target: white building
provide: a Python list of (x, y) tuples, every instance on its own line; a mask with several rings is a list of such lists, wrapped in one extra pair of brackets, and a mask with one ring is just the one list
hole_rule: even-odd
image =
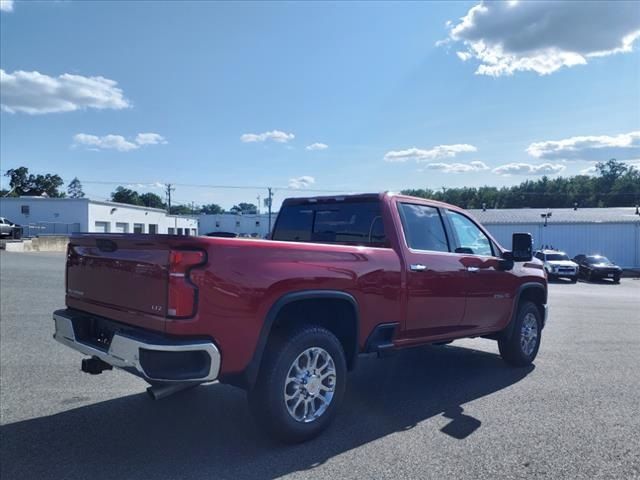
[(636, 214), (636, 208), (580, 208), (576, 210), (569, 208), (547, 209), (505, 209), (471, 210), (471, 212), (492, 234), (504, 247), (510, 248), (512, 234), (516, 232), (532, 233), (535, 249), (548, 245), (565, 252), (571, 257), (580, 254), (602, 254), (624, 268), (640, 268), (640, 215)]
[[(223, 214), (201, 214), (199, 217), (199, 230), (202, 235), (217, 232), (227, 232), (234, 233), (240, 236), (263, 238), (269, 233), (269, 214), (239, 214), (225, 213)], [(272, 227), (278, 214), (272, 212), (271, 219)]]
[(78, 232), (105, 233), (152, 233), (190, 235), (198, 235), (198, 223), (195, 217), (166, 215), (165, 210), (113, 202), (92, 200), (85, 198), (80, 199), (33, 197), (6, 197), (0, 199), (0, 215), (23, 227), (25, 236), (53, 234), (64, 234)]

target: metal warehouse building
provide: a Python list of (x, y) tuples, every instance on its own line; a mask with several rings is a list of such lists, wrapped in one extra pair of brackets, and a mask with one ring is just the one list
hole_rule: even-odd
[(161, 209), (104, 201), (97, 201), (84, 198), (79, 199), (34, 197), (10, 197), (0, 199), (0, 215), (23, 227), (25, 236), (56, 234), (65, 234), (77, 232), (108, 233), (151, 233), (189, 235), (197, 235), (198, 222), (196, 218), (169, 215)]
[[(268, 214), (239, 214), (226, 213), (222, 214), (201, 214), (199, 217), (199, 230), (202, 235), (215, 232), (228, 232), (237, 234), (239, 236), (248, 236), (260, 238), (265, 238), (269, 232), (269, 218)], [(278, 213), (272, 213), (271, 224), (273, 225)]]
[(636, 214), (636, 208), (584, 208), (575, 209), (514, 209), (474, 210), (470, 211), (492, 234), (503, 246), (510, 247), (512, 232), (527, 232), (533, 235), (535, 249), (548, 245), (566, 252), (571, 257), (581, 253), (604, 255), (619, 265), (628, 268), (640, 268), (640, 215)]

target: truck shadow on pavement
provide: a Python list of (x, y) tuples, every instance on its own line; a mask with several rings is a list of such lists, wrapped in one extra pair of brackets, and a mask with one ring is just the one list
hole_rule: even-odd
[(83, 406), (56, 414), (1, 426), (0, 433), (2, 444), (2, 479), (17, 478), (96, 479), (233, 478), (273, 478), (297, 471), (309, 471), (335, 456), (394, 433), (411, 429), (421, 422), (440, 414), (448, 419), (440, 434), (463, 440), (481, 427), (481, 421), (463, 413), (464, 404), (506, 388), (524, 378), (534, 367), (517, 369), (506, 366), (498, 355), (454, 346), (414, 348), (384, 359), (362, 358), (355, 372), (351, 374), (343, 408), (335, 422), (323, 435), (308, 443), (291, 446), (277, 444), (268, 439), (254, 426), (242, 391), (226, 385), (204, 386), (155, 402), (142, 393)]

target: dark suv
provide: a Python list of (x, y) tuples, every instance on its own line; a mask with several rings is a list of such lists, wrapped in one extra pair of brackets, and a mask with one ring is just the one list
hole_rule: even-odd
[(622, 272), (622, 268), (613, 263), (606, 257), (599, 255), (589, 255), (581, 254), (574, 257), (573, 261), (578, 264), (579, 270), (579, 276), (590, 281), (606, 279), (611, 279), (615, 283), (619, 283)]

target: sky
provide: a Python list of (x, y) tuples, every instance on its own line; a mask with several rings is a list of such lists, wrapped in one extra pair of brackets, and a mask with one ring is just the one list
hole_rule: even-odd
[(175, 184), (174, 203), (217, 203), (226, 208), (243, 201), (256, 203), (272, 186), (275, 206), (288, 196), (462, 186), (511, 185), (543, 176), (592, 174), (594, 162), (614, 157), (638, 166), (640, 159), (640, 7), (634, 2), (362, 2), (101, 2), (0, 0), (0, 171), (26, 165), (32, 173), (59, 173), (67, 183), (76, 175), (90, 198), (106, 199), (118, 184), (163, 195), (162, 184)]

